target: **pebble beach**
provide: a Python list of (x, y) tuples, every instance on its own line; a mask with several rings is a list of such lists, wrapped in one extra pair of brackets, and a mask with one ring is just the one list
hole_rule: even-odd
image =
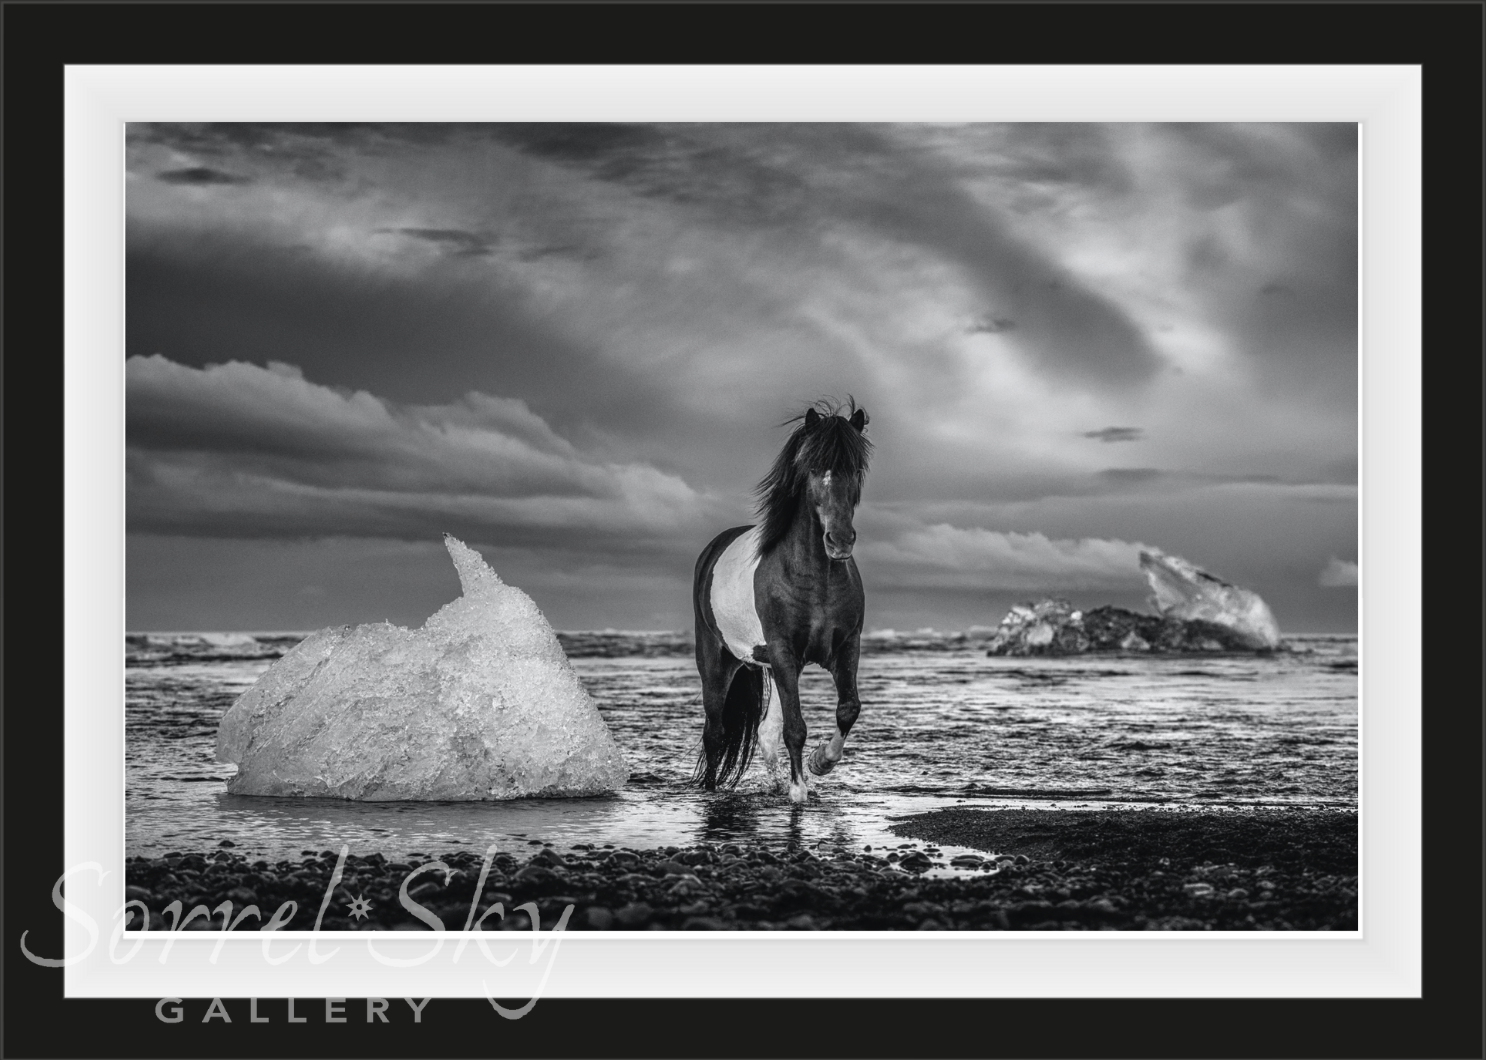
[[(533, 907), (539, 929), (579, 930), (1062, 930), (1177, 931), (1354, 930), (1358, 927), (1357, 814), (1335, 809), (1133, 810), (995, 810), (950, 808), (906, 817), (891, 823), (902, 844), (855, 849), (827, 844), (791, 849), (752, 843), (705, 843), (645, 850), (582, 843), (562, 851), (533, 838), (524, 854), (464, 850), (408, 852), (402, 857), (347, 855), (332, 888), (340, 852), (306, 850), (298, 860), (249, 858), (225, 840), (215, 849), (130, 857), (126, 865), (127, 898), (148, 907), (151, 930), (163, 930), (199, 905), (210, 912), (182, 925), (187, 930), (222, 930), (224, 915), (234, 930), (260, 930), (273, 919), (284, 929), (359, 930), (429, 930), (424, 910), (448, 929), (531, 930)], [(984, 852), (945, 854), (940, 845)], [(129, 926), (141, 926), (136, 905)]]

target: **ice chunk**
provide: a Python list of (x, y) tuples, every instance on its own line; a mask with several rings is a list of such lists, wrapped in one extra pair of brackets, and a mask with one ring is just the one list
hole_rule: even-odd
[(1082, 614), (1066, 600), (1046, 599), (1039, 602), (1013, 605), (988, 642), (988, 655), (1024, 655), (1073, 654), (1090, 650), (1090, 645), (1082, 627)]
[(239, 764), (227, 790), (244, 795), (319, 796), (366, 800), (490, 800), (532, 796), (577, 796), (611, 792), (626, 783), (628, 766), (541, 612), (525, 592), (504, 584), (475, 551), (448, 535), (445, 540), (464, 592), (415, 631), (387, 624), (332, 628), (316, 631), (275, 663), (223, 716), (217, 739), (217, 760)]
[(1049, 599), (1033, 604), (1014, 605), (986, 645), (988, 656), (1068, 655), (1089, 652), (1162, 653), (1179, 652), (1251, 652), (1257, 650), (1250, 639), (1225, 626), (1204, 620), (1143, 614), (1108, 605), (1084, 611), (1076, 610), (1068, 601)]
[(1273, 650), (1280, 646), (1280, 632), (1268, 607), (1256, 593), (1232, 585), (1175, 556), (1148, 549), (1140, 554), (1140, 562), (1154, 592), (1150, 602), (1159, 615), (1146, 615), (1109, 605), (1081, 611), (1065, 600), (1050, 599), (1013, 606), (987, 643), (988, 655), (1058, 655), (1091, 652), (1243, 652)]
[(1151, 605), (1165, 617), (1209, 622), (1227, 628), (1246, 646), (1253, 649), (1273, 649), (1280, 644), (1280, 632), (1270, 609), (1256, 593), (1235, 586), (1196, 567), (1184, 559), (1153, 550), (1140, 553), (1140, 565), (1152, 588)]

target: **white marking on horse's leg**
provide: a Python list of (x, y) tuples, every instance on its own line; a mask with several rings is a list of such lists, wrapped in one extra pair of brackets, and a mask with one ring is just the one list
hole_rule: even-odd
[(844, 743), (845, 737), (838, 728), (829, 739), (822, 741), (806, 759), (808, 771), (817, 776), (823, 776), (830, 772), (841, 759), (844, 753)]
[(789, 796), (792, 803), (798, 805), (805, 805), (808, 800), (808, 770), (802, 766), (798, 780), (791, 779), (789, 789)]
[(767, 701), (766, 711), (759, 728), (758, 735), (759, 748), (766, 768), (777, 788), (780, 778), (783, 721), (779, 695), (778, 695), (767, 668), (763, 671), (764, 691)]

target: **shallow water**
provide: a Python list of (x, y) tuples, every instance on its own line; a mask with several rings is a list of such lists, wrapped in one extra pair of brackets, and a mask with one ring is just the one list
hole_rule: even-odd
[[(578, 672), (632, 765), (629, 786), (610, 798), (489, 803), (372, 803), (227, 795), (224, 782), (236, 768), (213, 761), (220, 714), (298, 637), (129, 637), (126, 682), (126, 854), (212, 848), (226, 838), (244, 852), (275, 859), (349, 844), (353, 853), (403, 855), (496, 844), (507, 851), (546, 841), (561, 849), (580, 843), (638, 848), (742, 839), (828, 849), (906, 845), (888, 831), (893, 817), (947, 805), (1081, 806), (1118, 805), (1219, 806), (1291, 804), (1357, 806), (1357, 647), (1355, 637), (1292, 637), (1293, 652), (1268, 656), (1088, 657), (1041, 659), (988, 658), (974, 641), (900, 638), (866, 645), (858, 676), (863, 709), (840, 764), (801, 811), (767, 788), (757, 763), (735, 793), (705, 795), (687, 787), (701, 732), (700, 688), (693, 661), (678, 638), (615, 635), (563, 638)], [(811, 667), (800, 682), (811, 745), (834, 725), (834, 695), (828, 674)]]

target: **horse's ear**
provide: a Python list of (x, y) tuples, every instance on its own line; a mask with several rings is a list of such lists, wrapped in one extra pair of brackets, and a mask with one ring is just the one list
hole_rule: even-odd
[(849, 420), (851, 426), (858, 430), (859, 432), (863, 431), (868, 422), (867, 415), (864, 408), (858, 408)]
[(815, 426), (820, 419), (818, 412), (813, 407), (806, 410), (804, 420), (804, 424), (807, 428)]

